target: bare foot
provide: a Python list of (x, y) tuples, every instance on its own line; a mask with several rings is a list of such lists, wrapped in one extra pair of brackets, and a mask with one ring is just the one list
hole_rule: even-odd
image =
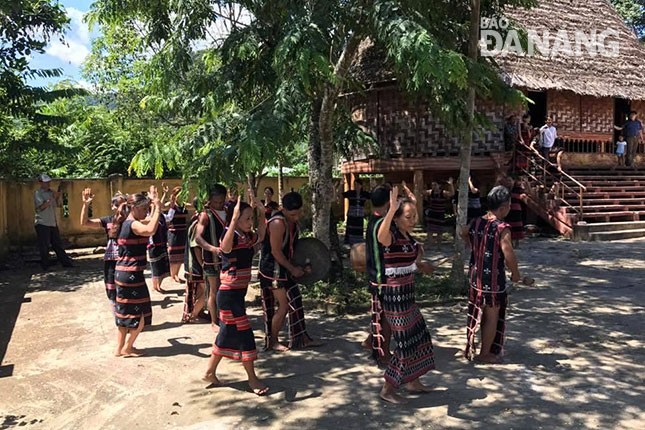
[(114, 354), (115, 357), (119, 357), (123, 356), (123, 354), (121, 350), (116, 350)]
[(479, 354), (474, 357), (474, 361), (481, 363), (494, 364), (501, 364), (502, 360), (497, 356), (491, 353), (483, 355)]
[(384, 387), (380, 391), (379, 395), (381, 399), (390, 403), (397, 404), (406, 404), (407, 402), (408, 401), (399, 395), (393, 390), (389, 390)]
[(174, 276), (173, 278), (172, 276), (172, 280), (177, 283), (181, 283), (182, 282), (178, 276)]
[(209, 383), (217, 386), (222, 385), (221, 381), (218, 379), (214, 373), (206, 373), (204, 377), (201, 379), (205, 382), (209, 382)]
[(284, 352), (289, 351), (289, 348), (285, 345), (277, 341), (272, 343), (270, 347), (273, 350), (279, 352)]
[(411, 393), (428, 393), (433, 391), (434, 387), (425, 385), (421, 383), (419, 379), (417, 379), (407, 384), (406, 385), (406, 389)]
[(372, 336), (370, 333), (365, 340), (361, 343), (361, 347), (365, 349), (371, 349), (372, 347)]
[(257, 379), (253, 381), (249, 381), (249, 386), (254, 394), (259, 395), (257, 396), (262, 396), (265, 394), (269, 391), (269, 387), (264, 384), (258, 379)]
[(218, 325), (213, 323), (211, 323), (211, 327), (213, 331), (216, 335), (219, 333), (220, 329)]
[(141, 357), (145, 355), (145, 351), (134, 348), (129, 349), (127, 348), (122, 351), (123, 356), (126, 357), (130, 357), (134, 358), (135, 357)]

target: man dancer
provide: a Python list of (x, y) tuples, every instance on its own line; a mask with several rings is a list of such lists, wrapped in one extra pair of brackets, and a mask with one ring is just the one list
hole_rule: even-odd
[[(507, 302), (506, 281), (506, 266), (512, 273), (511, 282), (519, 282), (520, 278), (517, 259), (513, 250), (510, 225), (503, 221), (510, 211), (511, 192), (503, 186), (496, 186), (487, 195), (488, 213), (472, 221), (469, 227), (462, 227), (460, 233), (470, 244), (472, 250), (470, 263), (469, 278), (470, 286), (467, 325), (467, 343), (464, 355), (468, 359), (474, 359), (479, 362), (497, 364), (502, 362)], [(474, 356), (475, 333), (481, 323), (481, 349), (479, 355)]]
[(219, 243), (224, 231), (226, 224), (226, 214), (224, 207), (227, 194), (226, 188), (222, 185), (216, 184), (209, 193), (209, 197), (205, 209), (199, 216), (195, 232), (195, 240), (197, 245), (202, 248), (203, 260), (203, 273), (206, 281), (207, 301), (207, 306), (211, 319), (213, 330), (216, 331), (219, 324), (218, 310), (216, 301), (217, 293), (220, 283), (219, 277), (220, 259), (220, 253)]

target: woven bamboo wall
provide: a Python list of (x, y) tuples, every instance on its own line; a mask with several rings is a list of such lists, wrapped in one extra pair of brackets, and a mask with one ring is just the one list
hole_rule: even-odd
[(614, 102), (612, 98), (598, 98), (590, 96), (582, 96), (569, 91), (559, 91), (549, 90), (547, 97), (548, 103), (547, 110), (548, 114), (552, 116), (556, 126), (560, 132), (601, 133), (612, 133), (614, 110)]
[[(377, 140), (385, 158), (408, 158), (438, 156), (458, 156), (460, 146), (457, 138), (453, 137), (443, 124), (427, 110), (427, 106), (420, 102), (411, 101), (403, 94), (395, 89), (385, 89), (354, 98), (352, 102), (352, 116), (355, 122), (367, 133)], [(473, 155), (486, 155), (503, 150), (503, 129), (504, 113), (502, 107), (491, 105), (479, 105), (478, 110), (488, 112), (489, 117), (498, 128), (494, 130), (487, 130), (474, 136)], [(365, 154), (357, 154), (355, 159), (364, 158)]]

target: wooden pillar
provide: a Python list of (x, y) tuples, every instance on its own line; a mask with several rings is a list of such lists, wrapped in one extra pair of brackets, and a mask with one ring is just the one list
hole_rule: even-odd
[(418, 223), (421, 223), (423, 218), (423, 198), (425, 190), (424, 177), (422, 170), (415, 170), (413, 180), (413, 192), (417, 200)]

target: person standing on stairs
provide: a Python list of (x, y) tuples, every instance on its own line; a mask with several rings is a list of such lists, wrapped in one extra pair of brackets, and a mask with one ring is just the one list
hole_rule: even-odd
[(629, 115), (629, 119), (623, 126), (613, 126), (617, 130), (622, 130), (627, 142), (625, 165), (630, 166), (635, 168), (634, 164), (638, 146), (643, 139), (643, 128), (641, 123), (638, 119), (638, 113), (635, 111), (631, 111)]

